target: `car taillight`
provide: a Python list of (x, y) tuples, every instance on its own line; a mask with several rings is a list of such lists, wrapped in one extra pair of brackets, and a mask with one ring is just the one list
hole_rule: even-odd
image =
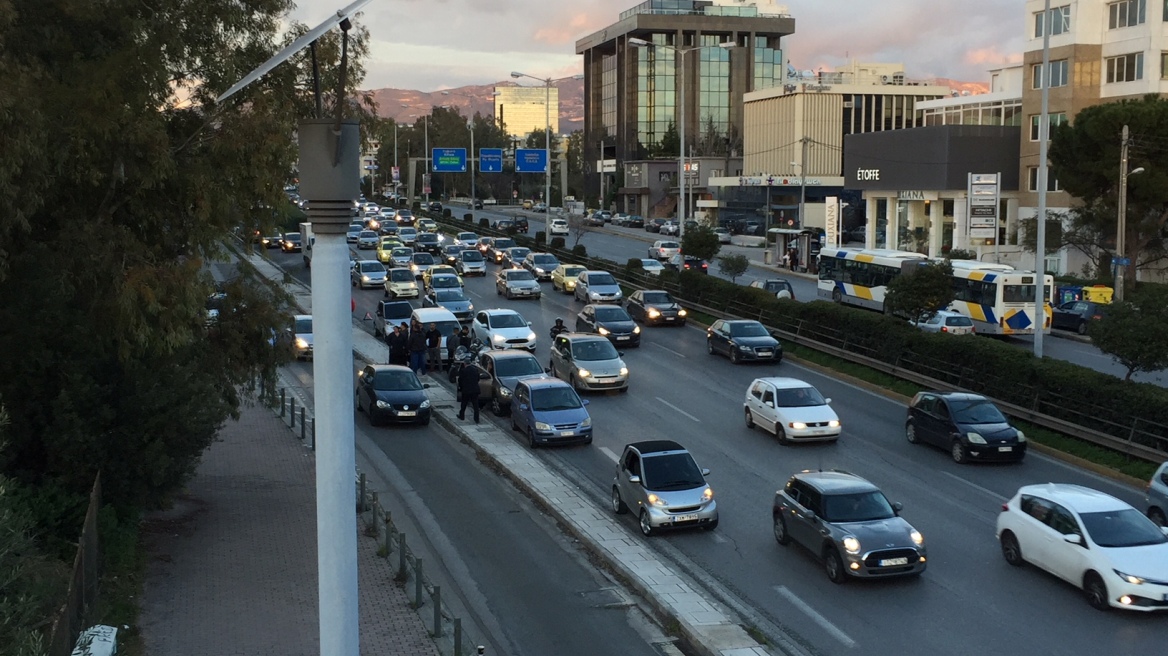
[(948, 330), (947, 326), (942, 326), (941, 328), (941, 332), (946, 333), (948, 332)]
[(1097, 320), (1101, 319), (1102, 317), (1102, 315), (1096, 314), (1092, 316), (1092, 319)]
[(1008, 503), (1003, 503), (1001, 506), (1001, 511), (1006, 513), (1009, 509)]

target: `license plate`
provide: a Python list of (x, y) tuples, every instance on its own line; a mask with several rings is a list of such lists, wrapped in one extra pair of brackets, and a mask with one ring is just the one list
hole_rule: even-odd
[(998, 451), (1001, 452), (1012, 452), (1013, 448), (1012, 446), (1004, 446), (1002, 447), (998, 447)]
[(769, 357), (773, 355), (773, 352), (769, 351), (759, 351), (758, 354), (761, 357)]
[(401, 411), (397, 414), (402, 417), (412, 417), (417, 415), (416, 411)]
[(878, 563), (881, 567), (906, 565), (908, 562), (908, 557), (899, 557), (901, 558), (884, 559), (879, 561)]
[(617, 339), (620, 340), (627, 340), (631, 338), (628, 336), (618, 336)]
[(574, 431), (561, 431), (560, 434), (561, 437), (570, 437), (574, 435)]
[(675, 319), (675, 317), (666, 317), (665, 320), (668, 321), (674, 321)]
[(673, 517), (672, 521), (675, 522), (698, 521), (698, 516), (696, 515), (679, 515)]

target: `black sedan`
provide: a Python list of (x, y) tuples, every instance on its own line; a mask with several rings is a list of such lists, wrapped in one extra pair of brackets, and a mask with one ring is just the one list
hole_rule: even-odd
[(466, 246), (461, 244), (451, 244), (442, 248), (441, 258), (447, 265), (454, 266), (461, 258), (461, 251), (468, 250)]
[(421, 383), (416, 374), (407, 367), (396, 365), (366, 365), (359, 375), (356, 390), (356, 410), (367, 412), (372, 426), (387, 423), (416, 423), (422, 425), (429, 424), (431, 416), (431, 404), (425, 391), (430, 385)]
[(666, 224), (666, 219), (662, 218), (656, 218), (645, 222), (643, 227), (646, 232), (659, 233), (662, 225)]
[(616, 346), (627, 346), (632, 347), (639, 346), (640, 340), (640, 328), (626, 311), (619, 306), (599, 304), (586, 305), (576, 318), (575, 332), (595, 333), (605, 336)]
[(711, 354), (723, 353), (727, 355), (731, 362), (736, 364), (746, 361), (758, 361), (781, 362), (783, 353), (781, 344), (759, 321), (749, 320), (717, 320), (707, 330), (707, 351)]
[(947, 449), (955, 463), (962, 464), (977, 460), (997, 460), (1022, 461), (1027, 449), (1027, 440), (1023, 432), (1012, 426), (991, 401), (983, 396), (969, 393), (929, 391), (916, 394), (909, 406), (906, 423), (906, 437), (911, 444), (926, 443)]
[(1091, 324), (1104, 316), (1106, 306), (1091, 301), (1074, 301), (1065, 303), (1053, 308), (1052, 323), (1052, 328), (1075, 331), (1081, 335), (1086, 335)]
[(645, 223), (643, 218), (639, 215), (632, 215), (627, 218), (624, 225), (631, 228), (645, 228)]
[(635, 319), (649, 325), (663, 324), (672, 325), (685, 325), (686, 321), (687, 311), (674, 301), (667, 291), (659, 290), (638, 290), (628, 297), (625, 306), (628, 313)]
[(415, 242), (413, 246), (416, 251), (426, 252), (439, 257), (443, 256), (442, 249), (443, 245), (441, 236), (435, 233), (426, 232), (417, 234)]
[(442, 213), (443, 207), (441, 203), (437, 201), (433, 201), (428, 204), (427, 208), (429, 212), (436, 213)]
[(709, 273), (709, 267), (707, 261), (697, 257), (678, 253), (671, 257), (665, 264), (666, 267), (674, 271), (689, 270), (697, 271), (705, 274)]

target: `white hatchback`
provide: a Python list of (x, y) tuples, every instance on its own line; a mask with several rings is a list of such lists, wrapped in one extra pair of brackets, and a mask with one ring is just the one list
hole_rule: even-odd
[(534, 352), (536, 348), (536, 335), (526, 319), (516, 311), (508, 309), (490, 309), (477, 312), (471, 325), (471, 335), (494, 349), (522, 349)]
[(838, 439), (842, 429), (837, 415), (830, 407), (830, 399), (825, 399), (816, 388), (801, 380), (783, 377), (757, 378), (748, 388), (745, 396), (744, 407), (745, 421), (748, 429), (758, 425), (775, 434), (780, 444), (786, 444), (790, 441), (807, 442), (834, 441)]
[(1003, 506), (997, 520), (996, 534), (1005, 560), (1014, 567), (1030, 563), (1082, 589), (1089, 604), (1097, 609), (1122, 608), (1144, 611), (1168, 610), (1168, 528), (1159, 527), (1132, 506), (1110, 495), (1077, 485), (1048, 483), (1023, 487)]

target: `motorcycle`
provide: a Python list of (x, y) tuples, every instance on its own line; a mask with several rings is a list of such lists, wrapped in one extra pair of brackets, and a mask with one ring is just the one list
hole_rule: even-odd
[(570, 332), (566, 326), (560, 327), (553, 326), (549, 331), (550, 336), (553, 341), (558, 335), (563, 333)]
[(460, 372), (464, 366), (474, 363), (486, 346), (481, 340), (476, 339), (471, 342), (470, 348), (463, 346), (459, 346), (456, 350), (451, 365), (449, 373), (449, 381), (456, 384)]

